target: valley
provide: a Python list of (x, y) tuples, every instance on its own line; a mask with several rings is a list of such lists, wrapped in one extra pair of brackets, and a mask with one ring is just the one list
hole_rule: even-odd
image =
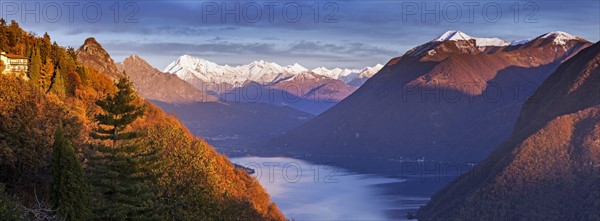
[(134, 0), (126, 2), (108, 1), (41, 2), (33, 1), (1, 2), (0, 15), (0, 221), (164, 220), (169, 221), (257, 220), (274, 221), (313, 220), (457, 220), (600, 220), (600, 1), (475, 2), (433, 2), (421, 3), (393, 1), (266, 2), (142, 1)]
[[(430, 208), (429, 198), (439, 199), (439, 190), (447, 190), (457, 179), (478, 180), (490, 175), (478, 169), (498, 165), (488, 160), (480, 164), (480, 160), (509, 137), (515, 124), (520, 122), (519, 112), (523, 104), (525, 109), (535, 104), (538, 87), (564, 62), (590, 46), (590, 42), (563, 32), (547, 33), (528, 41), (506, 42), (499, 39), (494, 40), (474, 38), (461, 32), (447, 32), (438, 38), (408, 51), (405, 55), (391, 60), (375, 75), (345, 99), (317, 116), (306, 114), (287, 115), (299, 121), (289, 123), (277, 114), (258, 111), (260, 105), (269, 106), (268, 102), (256, 102), (252, 108), (254, 122), (243, 123), (245, 117), (225, 111), (203, 112), (209, 104), (177, 105), (155, 102), (168, 112), (173, 112), (193, 131), (208, 135), (205, 139), (240, 165), (259, 165), (252, 170), (276, 176), (282, 172), (271, 174), (272, 168), (259, 168), (266, 161), (278, 166), (286, 165), (282, 171), (287, 173), (290, 161), (296, 167), (305, 169), (299, 173), (308, 176), (307, 167), (314, 173), (315, 166), (306, 162), (313, 162), (325, 167), (345, 171), (339, 177), (346, 182), (343, 188), (350, 188), (356, 181), (346, 180), (354, 176), (367, 176), (361, 179), (376, 181), (363, 191), (378, 191), (366, 195), (384, 197), (370, 200), (388, 202), (378, 207), (387, 209), (370, 215), (363, 210), (352, 216), (354, 210), (335, 209), (338, 201), (329, 197), (314, 202), (328, 193), (328, 188), (337, 188), (325, 182), (292, 181), (284, 174), (282, 179), (259, 180), (271, 194), (289, 197), (297, 193), (303, 195), (292, 203), (289, 198), (275, 198), (287, 216), (302, 219), (346, 219), (350, 217), (361, 217), (369, 219), (403, 219), (423, 216), (423, 211)], [(221, 125), (258, 125), (263, 118), (274, 120), (284, 127), (270, 128), (262, 121), (264, 129), (256, 134), (243, 130), (246, 126), (232, 128), (211, 126), (190, 114), (217, 116), (221, 123), (232, 121)], [(298, 200), (309, 200), (299, 205), (328, 203), (319, 207), (333, 210), (305, 213), (309, 209), (297, 206)], [(235, 100), (220, 100), (231, 107), (248, 108), (251, 102)], [(321, 197), (315, 198), (300, 192), (307, 188)], [(376, 101), (370, 105), (354, 105), (362, 99)], [(248, 85), (239, 88), (264, 88), (264, 84)], [(343, 196), (342, 190), (338, 188), (335, 197)], [(404, 130), (400, 121), (412, 127)], [(404, 140), (385, 140), (386, 136)], [(425, 121), (431, 124), (414, 127)], [(298, 78), (304, 74), (298, 74), (289, 79)], [(293, 158), (268, 158), (283, 156)], [(377, 179), (390, 180), (379, 183)], [(385, 134), (384, 128), (393, 133)], [(356, 192), (353, 196), (364, 194)], [(381, 105), (378, 109), (372, 105)], [(403, 114), (394, 114), (395, 110)]]

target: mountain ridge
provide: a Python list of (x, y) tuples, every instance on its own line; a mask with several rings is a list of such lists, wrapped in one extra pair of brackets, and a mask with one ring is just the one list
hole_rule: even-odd
[[(478, 161), (488, 154), (492, 149), (509, 136), (516, 121), (522, 104), (538, 85), (562, 62), (580, 50), (590, 45), (588, 41), (576, 39), (555, 45), (553, 37), (545, 39), (539, 38), (518, 46), (489, 47), (483, 50), (473, 47), (473, 42), (460, 40), (456, 41), (429, 42), (410, 50), (401, 56), (390, 60), (383, 68), (356, 91), (334, 106), (300, 127), (289, 131), (269, 144), (272, 148), (284, 148), (297, 154), (310, 153), (314, 156), (343, 154), (375, 159), (374, 166), (380, 160), (419, 159), (423, 157), (434, 160)], [(415, 50), (424, 46), (435, 53), (424, 53), (414, 56)]]
[(492, 219), (515, 220), (523, 219), (596, 220), (600, 218), (600, 213), (597, 209), (600, 205), (600, 142), (600, 43), (595, 43), (563, 63), (538, 89), (524, 105), (512, 135), (500, 145), (485, 160), (466, 175), (460, 177), (435, 195), (427, 205), (420, 208), (418, 214), (419, 219), (428, 220), (448, 219), (452, 220), (469, 219)]
[(164, 72), (172, 74), (189, 83), (204, 93), (210, 94), (230, 102), (254, 103), (256, 102), (267, 103), (277, 106), (286, 106), (315, 115), (319, 114), (352, 93), (384, 66), (380, 64), (362, 69), (344, 69), (338, 68), (330, 70), (322, 67), (309, 70), (296, 63), (292, 65), (284, 66), (262, 60), (236, 66), (220, 65), (210, 61), (188, 55), (183, 55), (166, 67)]
[(139, 56), (134, 54), (126, 58), (121, 62), (116, 64), (117, 68), (120, 72), (125, 72), (133, 83), (138, 93), (150, 100), (155, 100), (168, 103), (188, 103), (197, 102), (218, 101), (216, 97), (201, 92), (188, 83), (171, 74), (161, 72), (152, 66)]
[(118, 71), (114, 65), (114, 61), (111, 57), (93, 37), (91, 37), (86, 39), (82, 45), (76, 50), (77, 60), (82, 61), (87, 65), (108, 76), (114, 80), (119, 78), (123, 76), (123, 73)]
[(249, 80), (263, 84), (271, 84), (281, 80), (287, 79), (304, 72), (311, 71), (317, 74), (338, 80), (348, 83), (360, 77), (370, 77), (383, 66), (381, 64), (361, 69), (346, 69), (336, 68), (331, 70), (323, 67), (319, 67), (312, 70), (307, 69), (297, 63), (292, 65), (284, 66), (262, 60), (258, 61), (254, 61), (248, 64), (235, 66), (224, 65), (220, 65), (210, 61), (189, 55), (182, 55), (166, 67), (163, 72), (174, 74), (187, 81), (195, 78), (205, 83), (220, 84), (224, 83), (232, 85), (234, 87), (241, 87), (245, 81)]

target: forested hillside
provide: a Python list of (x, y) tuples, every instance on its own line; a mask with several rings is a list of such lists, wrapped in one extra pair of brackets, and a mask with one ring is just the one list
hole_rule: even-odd
[[(258, 183), (243, 170), (235, 169), (232, 163), (205, 142), (193, 136), (175, 119), (143, 99), (134, 91), (125, 73), (114, 73), (112, 66), (101, 66), (107, 62), (100, 60), (93, 60), (97, 65), (84, 65), (78, 62), (82, 55), (71, 48), (65, 48), (53, 43), (48, 33), (40, 37), (22, 30), (16, 22), (7, 23), (0, 19), (0, 51), (29, 57), (28, 80), (8, 74), (0, 76), (0, 220), (75, 220), (108, 219), (123, 220), (138, 219), (161, 220), (284, 220), (283, 215)], [(96, 59), (92, 56), (85, 59)]]

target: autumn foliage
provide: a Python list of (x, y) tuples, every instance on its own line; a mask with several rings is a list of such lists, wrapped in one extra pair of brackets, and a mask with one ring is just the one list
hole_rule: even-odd
[[(15, 21), (8, 24), (0, 18), (0, 50), (28, 57), (30, 61), (29, 81), (10, 75), (0, 75), (0, 187), (0, 211), (11, 211), (12, 214), (0, 214), (0, 220), (10, 216), (10, 219), (32, 219), (36, 214), (27, 211), (41, 211), (62, 220), (59, 206), (51, 203), (53, 175), (52, 171), (53, 157), (52, 149), (57, 128), (62, 127), (60, 142), (69, 145), (86, 175), (90, 176), (90, 165), (95, 151), (91, 147), (107, 143), (93, 138), (89, 135), (99, 125), (96, 117), (104, 111), (97, 105), (98, 101), (116, 93), (117, 89), (112, 79), (104, 73), (78, 62), (76, 52), (71, 48), (63, 48), (52, 42), (48, 34), (40, 37), (22, 30)], [(129, 125), (125, 130), (138, 131), (143, 135), (138, 139), (141, 149), (158, 152), (158, 168), (148, 168), (158, 173), (155, 196), (152, 200), (157, 206), (157, 212), (168, 220), (284, 220), (285, 218), (256, 180), (242, 170), (234, 168), (233, 164), (204, 141), (195, 137), (173, 117), (168, 115), (139, 96), (135, 96), (134, 104), (144, 108), (145, 112)], [(44, 209), (32, 210), (40, 202), (49, 202)], [(91, 194), (93, 198), (99, 195)]]

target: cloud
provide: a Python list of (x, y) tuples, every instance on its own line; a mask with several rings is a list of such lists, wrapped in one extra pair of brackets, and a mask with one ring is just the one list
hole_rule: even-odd
[[(594, 42), (600, 40), (600, 14), (598, 1), (534, 1), (540, 7), (536, 15), (537, 23), (524, 23), (523, 19), (531, 13), (523, 7), (531, 1), (498, 2), (503, 10), (502, 19), (497, 23), (486, 22), (482, 16), (482, 7), (491, 1), (475, 1), (481, 5), (475, 10), (475, 22), (465, 22), (467, 9), (461, 8), (464, 18), (461, 22), (435, 21), (430, 15), (424, 22), (420, 13), (403, 22), (403, 3), (416, 4), (420, 7), (427, 3), (429, 7), (437, 3), (442, 7), (453, 2), (462, 5), (462, 1), (390, 1), (386, 0), (352, 1), (277, 1), (278, 5), (272, 18), (267, 15), (267, 11), (263, 8), (261, 18), (257, 22), (250, 21), (252, 16), (241, 12), (225, 15), (220, 12), (210, 15), (206, 14), (202, 4), (218, 5), (222, 11), (223, 4), (230, 8), (239, 2), (241, 9), (251, 1), (198, 1), (176, 0), (172, 1), (132, 1), (137, 9), (136, 13), (131, 14), (133, 8), (125, 9), (126, 1), (97, 1), (103, 10), (102, 19), (95, 23), (88, 22), (83, 18), (81, 9), (86, 2), (81, 2), (75, 13), (75, 22), (71, 23), (66, 18), (57, 23), (35, 22), (31, 19), (21, 25), (31, 31), (38, 33), (48, 32), (60, 43), (73, 46), (81, 44), (86, 37), (93, 36), (108, 42), (107, 47), (111, 53), (123, 53), (164, 54), (174, 56), (189, 53), (211, 57), (226, 63), (228, 59), (253, 60), (274, 58), (288, 61), (294, 59), (306, 66), (320, 65), (324, 63), (341, 67), (384, 62), (451, 29), (457, 29), (476, 37), (498, 37), (508, 40), (518, 40), (535, 37), (546, 32), (559, 30), (580, 36)], [(291, 21), (292, 14), (284, 12), (285, 4), (298, 4), (302, 6), (302, 15), (298, 21)], [(519, 22), (514, 21), (514, 12), (509, 7), (516, 3), (520, 4)], [(116, 2), (120, 3), (118, 22), (114, 22), (114, 10), (109, 9)], [(131, 23), (123, 22), (130, 14), (136, 22)], [(320, 7), (315, 15), (315, 3)], [(265, 1), (254, 1), (263, 6)], [(29, 1), (26, 4), (33, 4), (38, 1)], [(68, 12), (63, 7), (63, 16)], [(324, 7), (330, 2), (334, 3), (328, 7)], [(39, 1), (43, 5), (48, 1)], [(327, 23), (329, 17), (334, 18)]]
[(398, 55), (398, 51), (391, 50), (357, 42), (349, 42), (340, 44), (334, 43), (326, 43), (318, 41), (300, 41), (282, 45), (269, 42), (235, 42), (224, 40), (218, 36), (203, 43), (196, 44), (192, 43), (161, 42), (153, 43), (125, 42), (110, 42), (104, 44), (105, 48), (112, 51), (126, 50), (127, 51), (135, 51), (141, 53), (161, 52), (163, 54), (174, 55), (178, 55), (194, 53), (209, 54), (231, 54), (242, 55), (246, 54), (259, 55), (303, 56), (339, 57), (356, 56), (371, 56), (375, 55), (386, 56), (391, 56)]
[[(371, 66), (378, 63), (384, 63), (391, 58), (401, 55), (401, 52), (357, 42), (329, 43), (313, 41), (279, 42), (268, 41), (258, 42), (237, 42), (211, 39), (201, 43), (182, 43), (172, 42), (164, 43), (120, 41), (114, 42), (102, 43), (106, 50), (118, 57), (125, 57), (131, 54), (138, 54), (150, 57), (158, 52), (162, 58), (172, 58), (187, 54), (197, 56), (221, 64), (237, 65), (260, 59), (286, 64), (292, 64), (297, 62), (307, 67), (315, 67), (320, 66), (350, 68), (361, 68), (365, 66)], [(156, 61), (154, 66), (161, 67), (166, 65), (167, 61)], [(160, 59), (155, 56), (150, 59)]]
[(379, 55), (393, 56), (398, 54), (398, 51), (391, 50), (369, 45), (364, 43), (356, 42), (349, 42), (340, 44), (334, 43), (326, 43), (318, 41), (299, 41), (301, 42), (296, 42), (290, 45), (289, 50), (292, 53), (316, 53), (320, 54), (324, 53), (346, 55), (366, 56)]
[(225, 41), (218, 42), (211, 42), (199, 44), (181, 43), (144, 43), (128, 42), (106, 43), (103, 45), (107, 50), (114, 51), (119, 51), (123, 50), (130, 51), (134, 51), (140, 53), (153, 53), (160, 52), (161, 54), (172, 55), (180, 55), (194, 53), (200, 53), (211, 54), (215, 53), (224, 54), (269, 54), (277, 52), (274, 48), (274, 44), (260, 43), (237, 43)]

